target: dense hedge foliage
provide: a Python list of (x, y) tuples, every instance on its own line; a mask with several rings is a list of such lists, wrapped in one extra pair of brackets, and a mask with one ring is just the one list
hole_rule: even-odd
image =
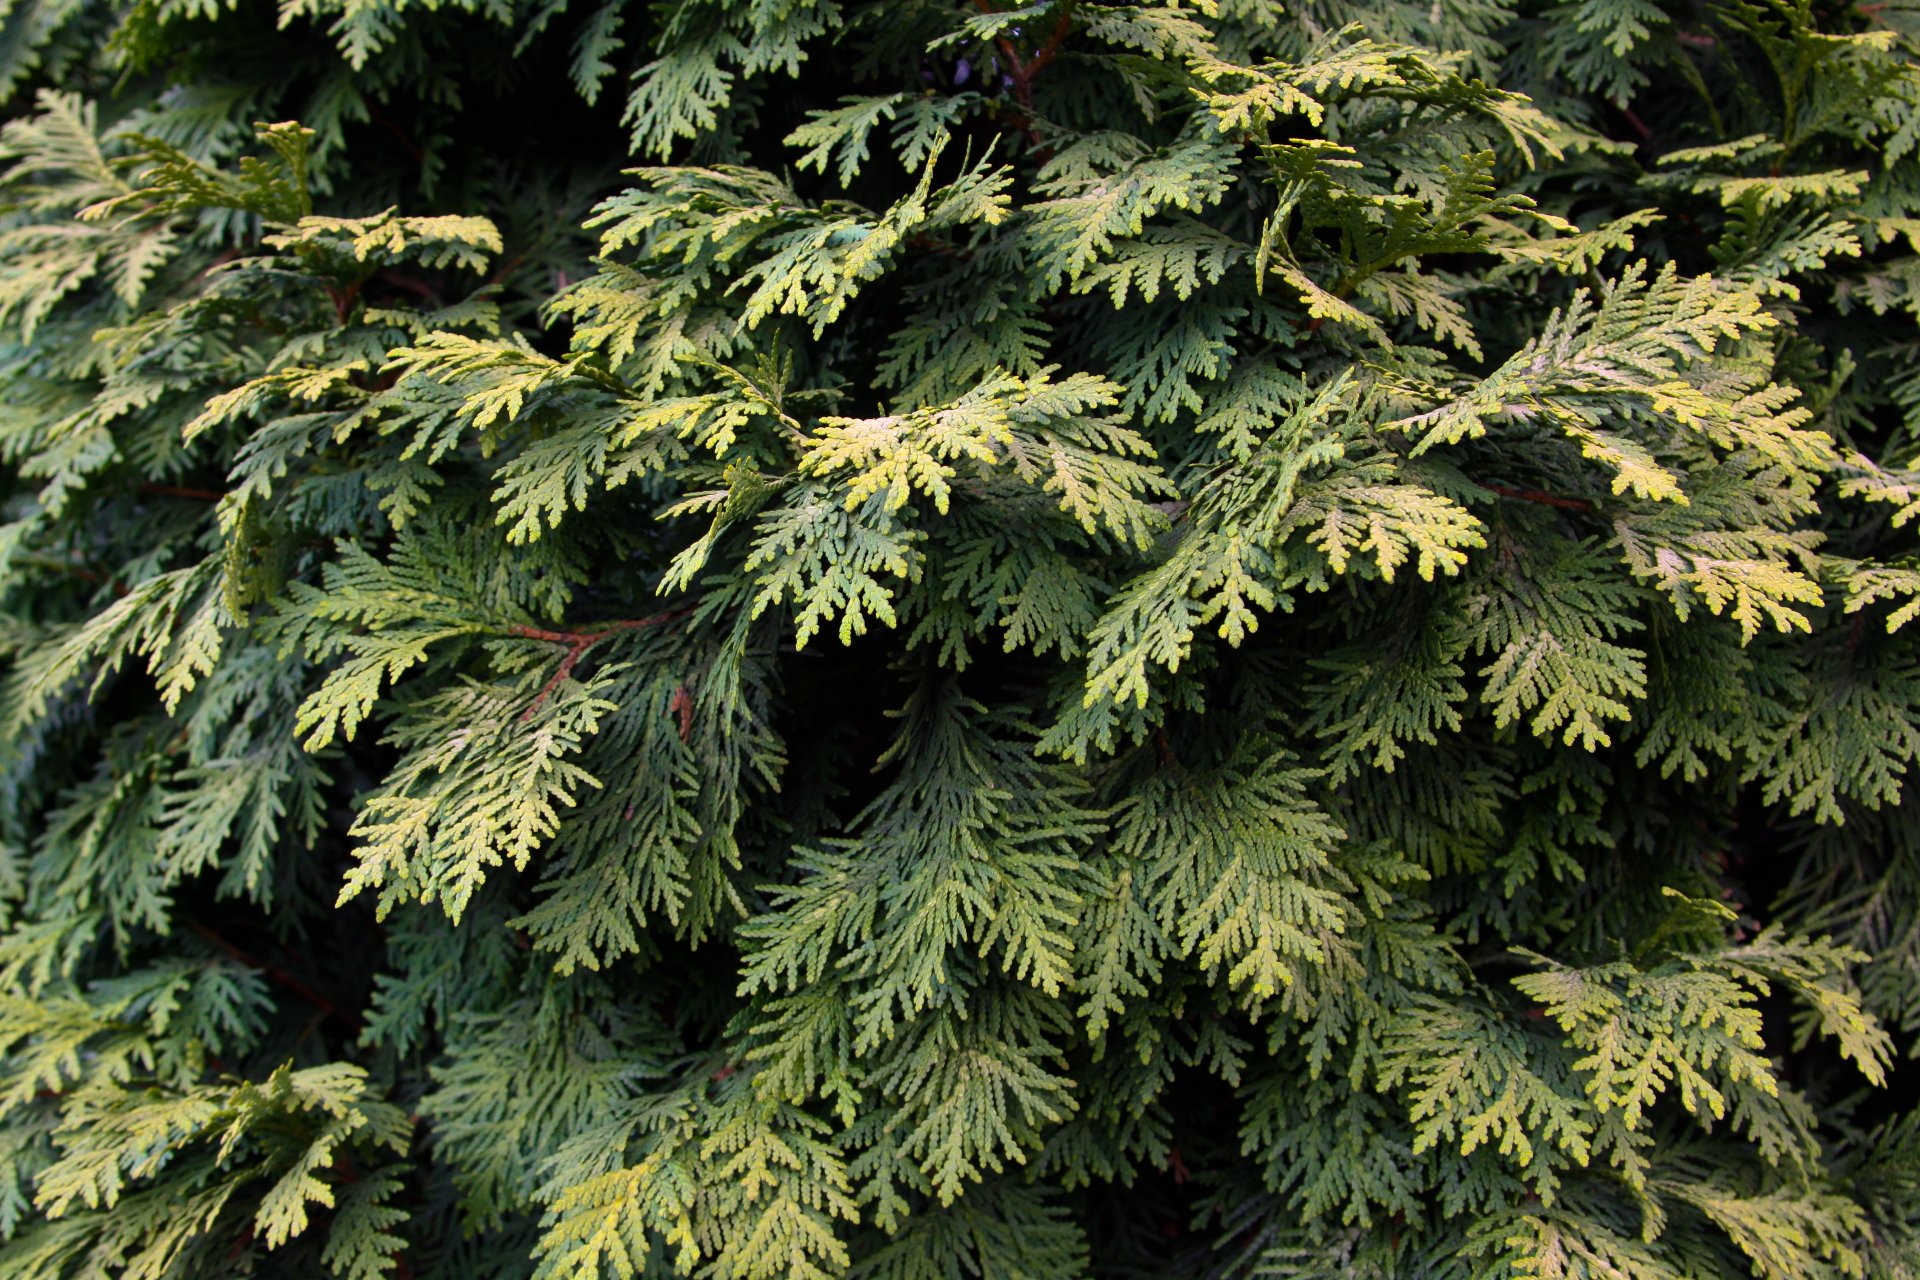
[(0, 0), (0, 1275), (53, 1278), (960, 1277), (1912, 1277), (1920, 1272), (1920, 813), (1909, 787), (1920, 731), (1920, 10), (1909, 0), (1168, 0), (665, 0)]

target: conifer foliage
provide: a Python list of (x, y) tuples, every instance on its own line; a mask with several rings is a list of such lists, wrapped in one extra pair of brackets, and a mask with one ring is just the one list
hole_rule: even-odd
[(0, 1275), (19, 1280), (342, 1276), (343, 1280), (1247, 1277), (1888, 1280), (1920, 1274), (1920, 320), (1920, 11), (1907, 0), (1163, 0), (448, 0), (0, 0)]

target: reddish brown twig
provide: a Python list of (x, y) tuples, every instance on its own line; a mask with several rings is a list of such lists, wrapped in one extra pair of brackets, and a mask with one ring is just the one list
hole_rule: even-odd
[(1189, 1180), (1190, 1174), (1185, 1164), (1179, 1147), (1175, 1145), (1169, 1147), (1168, 1156), (1168, 1168), (1173, 1180), (1176, 1185), (1183, 1184)]
[[(1036, 74), (1056, 57), (1071, 29), (1072, 5), (1064, 5), (1052, 32), (1029, 58), (1023, 58), (1007, 36), (996, 37), (996, 44), (1007, 65), (1007, 75), (1020, 109), (1022, 129), (1038, 155), (1045, 159), (1052, 153), (1040, 136), (1034, 119), (1033, 84)], [(975, 0), (976, 7), (983, 13), (994, 14), (1001, 12), (991, 0)]]
[(1154, 728), (1155, 738), (1160, 763), (1163, 768), (1177, 768), (1178, 762), (1163, 724)]
[[(505, 278), (525, 262), (525, 254), (517, 254), (513, 258), (497, 265), (492, 273), (482, 282), (481, 290), (501, 284)], [(568, 283), (564, 270), (557, 270), (557, 289), (564, 289)]]
[(564, 645), (567, 650), (554, 672), (543, 685), (520, 718), (524, 721), (530, 719), (562, 681), (570, 675), (583, 656), (596, 645), (616, 634), (665, 624), (686, 616), (693, 611), (692, 605), (641, 618), (609, 622), (589, 630), (563, 631), (524, 626), (513, 627), (507, 633), (516, 637)]
[(1029, 89), (1033, 77), (1054, 59), (1071, 30), (1071, 5), (1065, 5), (1062, 10), (1049, 37), (1025, 64), (1025, 71)]
[(174, 497), (212, 503), (217, 503), (225, 497), (224, 493), (207, 489), (152, 483), (143, 483), (138, 486), (138, 491), (145, 494)]
[(406, 273), (383, 267), (373, 278), (379, 282), (409, 293), (436, 307), (443, 305), (443, 299), (438, 289), (429, 282)]
[(256, 1236), (256, 1225), (252, 1222), (248, 1222), (240, 1233), (229, 1247), (227, 1253), (228, 1260), (237, 1260), (251, 1247)]
[(110, 586), (118, 596), (126, 596), (128, 588), (111, 575), (96, 568), (55, 557), (20, 554), (16, 561), (34, 567), (64, 573), (86, 582)]
[(691, 733), (694, 710), (694, 701), (685, 685), (681, 684), (675, 688), (669, 702), (668, 713), (677, 717), (678, 736), (683, 743), (688, 741)]
[(357, 1037), (363, 1025), (358, 1015), (341, 1008), (331, 1000), (279, 966), (257, 959), (221, 936), (211, 928), (197, 921), (187, 921), (186, 928), (211, 943), (234, 960), (253, 969), (309, 1004), (326, 1016), (339, 1021)]
[(1482, 484), (1483, 488), (1504, 497), (1561, 509), (1588, 512), (1596, 510), (1593, 503), (1586, 500), (1562, 497), (1538, 490), (1517, 488), (1496, 484)]
[(338, 323), (342, 328), (348, 325), (353, 307), (359, 296), (361, 284), (358, 280), (343, 287), (328, 285), (324, 286), (326, 294), (335, 308)]
[(370, 120), (385, 130), (399, 142), (416, 164), (424, 165), (425, 160), (424, 150), (412, 136), (394, 121), (376, 104), (370, 101), (367, 104)]
[(953, 257), (963, 261), (970, 261), (973, 256), (971, 252), (957, 247), (928, 235), (921, 233), (908, 237), (907, 244), (939, 255)]
[(202, 268), (199, 273), (202, 277), (209, 276), (227, 263), (234, 261), (242, 256), (242, 250), (238, 247), (230, 247), (217, 255)]

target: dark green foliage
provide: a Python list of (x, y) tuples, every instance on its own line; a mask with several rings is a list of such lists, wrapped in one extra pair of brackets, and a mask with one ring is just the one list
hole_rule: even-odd
[(1920, 737), (1920, 10), (1765, 0), (1657, 7), (1638, 0), (1168, 0), (674, 0), (670, 3), (0, 0), (0, 1274), (14, 1280), (340, 1276), (353, 1280), (1195, 1277), (1872, 1278), (1920, 1275), (1920, 822), (1910, 788)]

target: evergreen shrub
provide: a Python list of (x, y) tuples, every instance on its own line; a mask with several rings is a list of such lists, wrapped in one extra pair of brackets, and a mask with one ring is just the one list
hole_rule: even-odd
[(348, 1280), (1221, 1277), (1907, 1278), (1920, 1273), (1920, 808), (1920, 9), (1913, 0), (663, 0), (0, 0), (0, 1275), (10, 1280), (338, 1277)]

